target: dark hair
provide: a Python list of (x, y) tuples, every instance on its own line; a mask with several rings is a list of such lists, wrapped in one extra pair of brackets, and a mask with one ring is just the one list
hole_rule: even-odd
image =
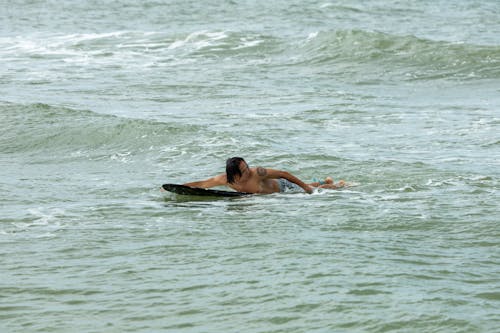
[(226, 168), (227, 182), (231, 184), (235, 182), (235, 176), (240, 176), (240, 178), (242, 174), (239, 166), (240, 166), (241, 162), (245, 162), (246, 165), (246, 163), (244, 159), (240, 157), (233, 157), (226, 160)]

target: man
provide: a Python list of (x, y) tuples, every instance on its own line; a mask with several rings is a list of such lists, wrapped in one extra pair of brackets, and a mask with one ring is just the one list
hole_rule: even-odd
[(271, 169), (260, 167), (250, 168), (243, 158), (239, 157), (234, 157), (226, 160), (226, 173), (205, 180), (186, 183), (182, 185), (193, 187), (208, 188), (218, 186), (227, 186), (239, 192), (265, 194), (281, 192), (302, 190), (308, 193), (312, 193), (313, 187), (326, 188), (332, 189), (342, 187), (346, 184), (342, 180), (338, 184), (334, 184), (332, 178), (327, 177), (324, 182), (316, 182), (307, 184), (291, 174), (285, 171)]

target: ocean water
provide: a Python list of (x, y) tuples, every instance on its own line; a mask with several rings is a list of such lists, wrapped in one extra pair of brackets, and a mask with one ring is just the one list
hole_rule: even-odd
[[(500, 332), (500, 1), (472, 1), (258, 1), (64, 1), (0, 1), (0, 332)], [(327, 176), (356, 183), (348, 189), (223, 199), (179, 196), (159, 192), (160, 185), (203, 179), (223, 172), (226, 157), (243, 156), (251, 165), (287, 170), (306, 181)]]

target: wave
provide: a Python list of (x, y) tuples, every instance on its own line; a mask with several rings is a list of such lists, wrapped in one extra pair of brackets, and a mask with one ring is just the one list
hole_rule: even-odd
[(320, 31), (304, 36), (287, 36), (269, 35), (250, 31), (200, 30), (186, 33), (121, 31), (93, 34), (80, 34), (45, 36), (21, 36), (0, 38), (0, 56), (6, 60), (45, 60), (61, 59), (57, 66), (51, 62), (47, 63), (51, 69), (60, 73), (61, 67), (67, 66), (73, 70), (75, 65), (88, 67), (122, 66), (128, 69), (136, 67), (179, 66), (215, 60), (237, 61), (244, 66), (306, 66), (313, 68), (331, 68), (335, 72), (374, 73), (381, 77), (396, 75), (398, 79), (412, 80), (450, 78), (470, 79), (487, 78), (497, 79), (500, 74), (500, 46), (438, 41), (412, 36), (404, 36), (365, 30), (346, 30)]
[(279, 39), (275, 37), (252, 32), (237, 32), (218, 30), (213, 31), (202, 30), (184, 34), (174, 34), (163, 32), (120, 31), (103, 33), (39, 36), (35, 35), (10, 37), (0, 37), (0, 55), (7, 59), (20, 58), (34, 58), (38, 59), (49, 58), (59, 58), (71, 63), (80, 59), (86, 62), (102, 62), (104, 57), (110, 60), (124, 60), (134, 62), (139, 58), (143, 60), (166, 62), (173, 60), (189, 58), (199, 59), (205, 57), (232, 57), (242, 55), (261, 55), (265, 53), (272, 53), (280, 43)]
[(500, 71), (500, 46), (486, 46), (461, 43), (454, 43), (418, 38), (414, 36), (401, 36), (383, 33), (360, 30), (341, 30), (339, 31), (326, 31), (313, 33), (298, 45), (298, 56), (294, 57), (294, 64), (313, 66), (327, 66), (339, 64), (355, 67), (367, 65), (382, 68), (386, 71), (408, 71), (410, 79), (440, 77), (458, 76), (467, 77), (498, 78)]
[(53, 152), (113, 150), (114, 151), (122, 149), (131, 150), (148, 150), (153, 147), (166, 145), (198, 131), (200, 126), (174, 123), (164, 123), (152, 120), (133, 119), (95, 113), (90, 111), (58, 107), (38, 103), (25, 105), (9, 103), (0, 103), (0, 119), (4, 128), (0, 140), (0, 153), (16, 153), (31, 152), (42, 153), (48, 151)]

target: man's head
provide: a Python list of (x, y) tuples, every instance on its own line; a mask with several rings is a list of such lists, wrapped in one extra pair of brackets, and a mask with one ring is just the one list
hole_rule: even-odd
[(235, 178), (236, 176), (240, 177), (242, 176), (242, 172), (245, 171), (245, 168), (248, 168), (248, 165), (244, 159), (240, 157), (233, 157), (226, 160), (226, 168), (227, 182), (231, 184), (235, 183)]

